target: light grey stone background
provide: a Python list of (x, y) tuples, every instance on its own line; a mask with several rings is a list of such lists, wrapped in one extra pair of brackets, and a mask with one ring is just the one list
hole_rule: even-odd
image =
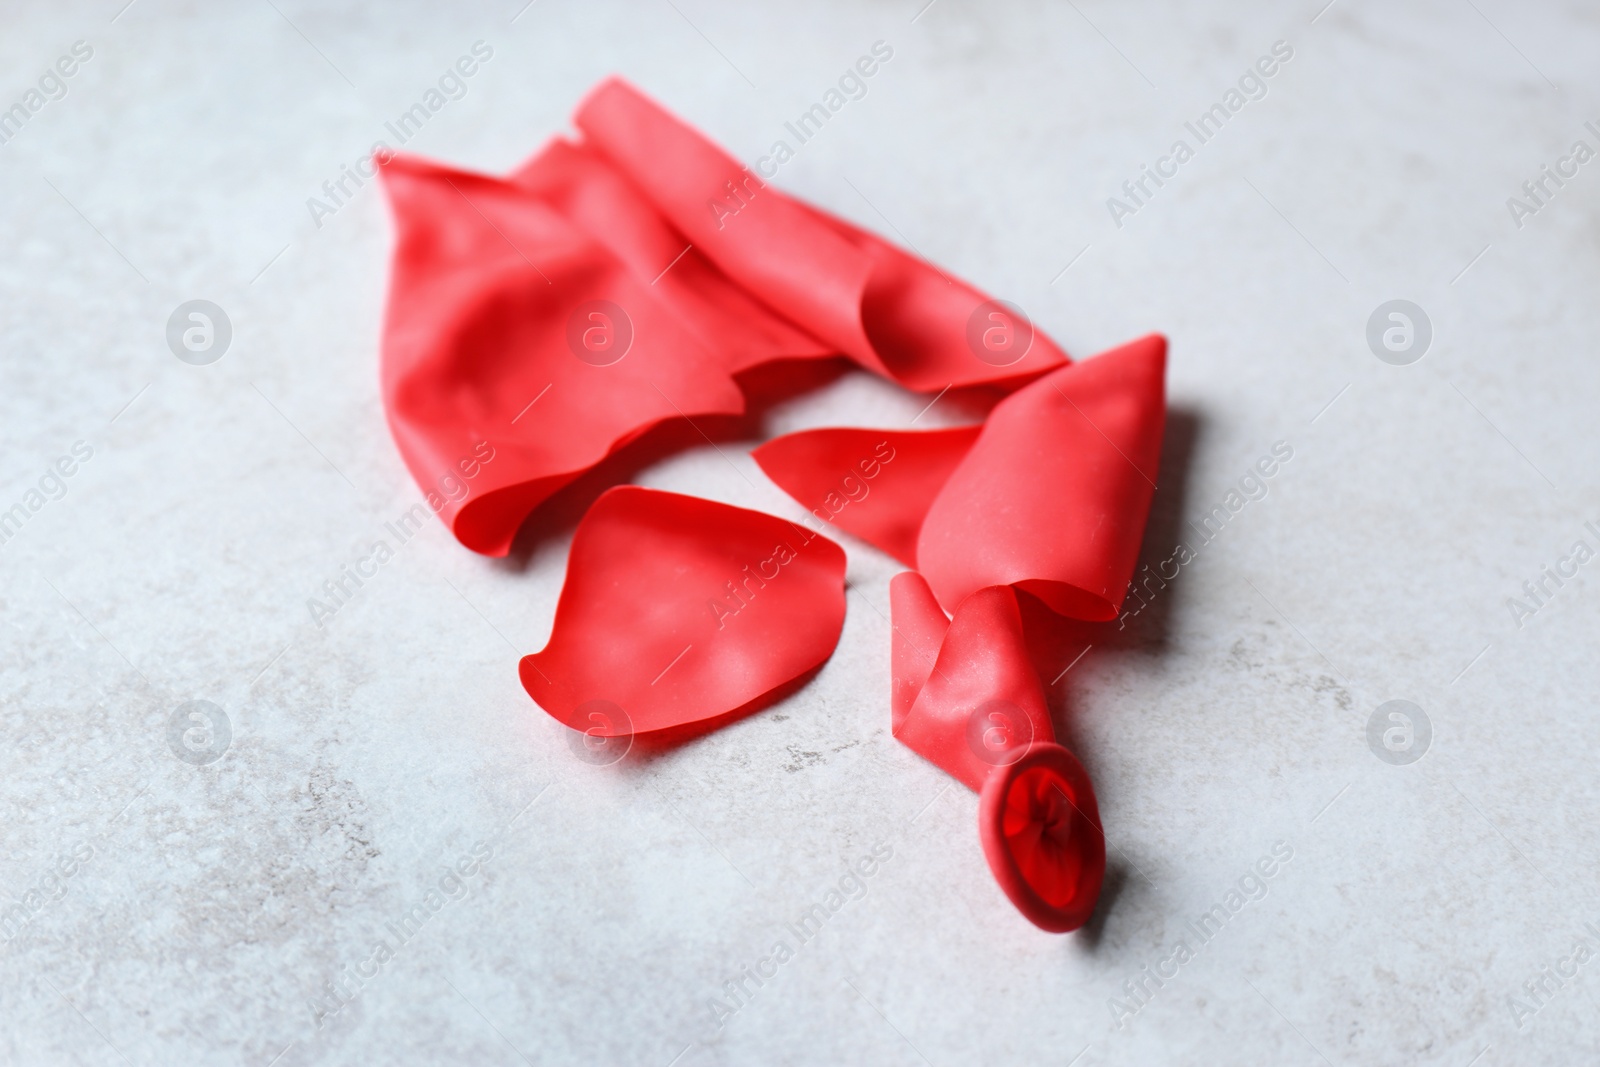
[[(81, 39), (94, 53), (0, 150), (0, 509), (23, 503), (27, 521), (0, 549), (1, 820), (0, 1059), (17, 1064), (605, 1063), (1572, 1064), (1600, 1058), (1593, 963), (1574, 938), (1600, 952), (1595, 767), (1596, 562), (1535, 604), (1522, 589), (1598, 524), (1595, 335), (1600, 319), (1600, 162), (1589, 162), (1518, 221), (1506, 203), (1600, 125), (1600, 23), (1591, 4), (1471, 0), (1176, 4), (783, 4), (504, 2), (440, 6), (109, 1), (5, 5), (0, 107), (10, 107)], [(1052, 688), (1067, 733), (1096, 778), (1114, 867), (1101, 912), (1085, 932), (1050, 937), (1023, 921), (994, 885), (977, 844), (974, 797), (895, 741), (888, 730), (887, 557), (850, 539), (850, 612), (838, 651), (816, 679), (782, 704), (677, 750), (585, 765), (519, 687), (515, 660), (547, 639), (572, 519), (507, 564), (475, 557), (431, 525), (320, 628), (305, 604), (418, 499), (381, 418), (375, 358), (392, 228), (371, 184), (315, 223), (308, 204), (480, 39), (494, 55), (407, 147), (463, 166), (503, 173), (556, 133), (587, 86), (617, 70), (752, 161), (879, 39), (894, 57), (781, 173), (780, 184), (899, 240), (1026, 310), (1080, 357), (1157, 328), (1171, 337), (1171, 436), (1146, 558), (1159, 563), (1279, 440), (1294, 456), (1127, 629), (1110, 628)], [(1157, 159), (1278, 40), (1294, 53), (1247, 105), (1118, 227), (1106, 201)], [(748, 441), (683, 452), (640, 473), (643, 483), (793, 515), (747, 456)], [(857, 375), (774, 410), (766, 428), (907, 424), (926, 401)], [(1367, 317), (1391, 298), (1423, 307), (1434, 335), (1421, 361), (1392, 367), (1367, 347)], [(192, 298), (222, 306), (234, 333), (220, 361), (192, 367), (168, 350), (167, 317)], [(1368, 719), (1394, 698), (1423, 708), (1433, 736), (1420, 761), (1394, 766), (1368, 747)], [(168, 722), (191, 699), (223, 708), (232, 743), (209, 764), (175, 758)], [(894, 854), (808, 944), (785, 928), (880, 841)], [(373, 973), (374, 945), (444, 880), (445, 904)], [(1254, 896), (1203, 946), (1187, 926), (1242, 882)], [(1183, 940), (1195, 956), (1139, 1003), (1124, 988)], [(738, 1002), (724, 990), (783, 938), (796, 953)], [(57, 487), (45, 471), (81, 441), (93, 454)], [(1293, 857), (1260, 884), (1247, 877), (1279, 841)], [(186, 719), (188, 752), (221, 743)], [(918, 426), (961, 421), (941, 403)]]

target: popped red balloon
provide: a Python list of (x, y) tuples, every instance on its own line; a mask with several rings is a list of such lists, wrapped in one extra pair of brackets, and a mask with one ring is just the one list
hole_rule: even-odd
[(730, 280), (658, 212), (646, 197), (590, 145), (557, 138), (511, 175), (510, 181), (548, 203), (606, 247), (681, 317), (729, 375), (778, 359), (804, 359), (833, 356), (833, 348), (770, 310)]
[(900, 741), (977, 791), (1008, 751), (1037, 739), (1053, 739), (1053, 730), (1042, 686), (1027, 653), (1015, 594), (1009, 587), (992, 587), (973, 594), (961, 604), (952, 621), (947, 621), (922, 576), (908, 571), (891, 580), (891, 618), (897, 631), (892, 652), (893, 733)]
[(1028, 654), (1015, 592), (1007, 586), (987, 587), (968, 596), (948, 621), (922, 576), (906, 571), (891, 581), (891, 614), (894, 632), (891, 703), (894, 736), (980, 794), (979, 829), (985, 856), (1001, 888), (1025, 916), (1043, 929), (1061, 933), (1079, 927), (1089, 918), (1099, 894), (1105, 870), (1104, 837), (1092, 784), (1076, 757), (1056, 742), (1043, 690)]
[[(1165, 338), (1151, 335), (1043, 376), (1002, 400), (981, 427), (919, 433), (832, 429), (808, 431), (775, 439), (756, 450), (756, 459), (773, 480), (814, 513), (869, 541), (923, 573), (942, 607), (951, 612), (971, 594), (990, 586), (1010, 585), (1034, 594), (1062, 615), (1097, 621), (1116, 617), (1135, 567), (1157, 475), (1165, 416)], [(897, 459), (885, 466), (863, 500), (834, 509), (827, 497), (851, 456), (882, 439), (891, 442)]]
[(1106, 863), (1104, 834), (1092, 785), (1080, 762), (1068, 749), (1051, 741), (1036, 742), (990, 776), (982, 789), (979, 812), (980, 834), (986, 858), (998, 884), (1024, 916), (1048, 932), (1065, 933), (1083, 926), (1091, 916), (1103, 885)]
[(1066, 355), (1019, 312), (870, 233), (778, 191), (709, 140), (622, 80), (612, 77), (599, 85), (579, 107), (574, 122), (587, 140), (619, 169), (697, 249), (744, 289), (864, 367), (919, 392), (958, 386), (1023, 380), (1065, 363)]
[[(612, 452), (660, 421), (687, 416), (742, 413), (744, 398), (727, 373), (727, 358), (706, 345), (680, 314), (608, 248), (544, 201), (512, 183), (397, 155), (381, 165), (398, 229), (382, 349), (382, 386), (391, 432), (408, 467), (459, 541), (481, 554), (505, 555), (518, 526), (533, 508)], [(486, 442), (492, 461), (474, 463)]]
[[(808, 508), (923, 572), (894, 579), (893, 733), (981, 794), (979, 834), (998, 883), (1023, 913), (1045, 930), (1071, 930), (1088, 919), (1104, 879), (1104, 843), (1092, 786), (1077, 759), (1055, 742), (1044, 694), (1026, 651), (1015, 588), (1029, 591), (1061, 613), (1094, 620), (1114, 617), (1132, 574), (1155, 480), (1164, 411), (1164, 339), (1152, 336), (1076, 366), (1013, 305), (993, 299), (877, 236), (775, 190), (700, 134), (617, 78), (592, 91), (574, 117), (582, 140), (556, 139), (504, 180), (399, 156), (381, 165), (398, 232), (383, 339), (382, 382), (387, 419), (406, 464), (460, 542), (486, 555), (505, 555), (520, 523), (548, 497), (664, 421), (744, 412), (738, 377), (766, 363), (842, 356), (915, 391), (987, 384), (1011, 393), (981, 426), (929, 432), (828, 430), (792, 435), (755, 450), (759, 465)], [(524, 687), (553, 718), (593, 739), (673, 732), (749, 711), (830, 657), (843, 626), (845, 556), (835, 543), (782, 519), (690, 497), (627, 486), (603, 494), (577, 527), (550, 643), (519, 664)]]
[(916, 561), (942, 604), (951, 609), (974, 591), (995, 584), (1011, 584), (1034, 594), (1060, 614), (1097, 621), (1115, 618), (1134, 571), (1157, 478), (1165, 418), (1165, 337), (1152, 335), (1044, 377), (998, 404), (976, 442), (930, 506), (919, 535)]
[(752, 456), (772, 480), (821, 519), (831, 522), (915, 567), (915, 549), (923, 518), (936, 495), (974, 442), (981, 428), (975, 426), (923, 432), (850, 429), (822, 429), (795, 433), (776, 438), (752, 450)]
[(1014, 384), (1062, 363), (1066, 357), (1022, 315), (876, 237), (768, 188), (741, 228), (723, 234), (727, 214), (696, 198), (737, 169), (730, 156), (630, 87), (613, 78), (593, 92), (576, 117), (586, 141), (554, 140), (505, 181), (402, 156), (386, 157), (380, 166), (396, 219), (397, 239), (384, 332), (382, 375), (387, 416), (402, 456), (435, 509), (463, 544), (487, 555), (504, 555), (525, 516), (564, 486), (663, 420), (743, 413), (744, 400), (732, 376), (773, 361), (849, 355), (864, 367), (919, 390), (980, 383)]
[[(525, 688), (541, 708), (568, 727), (603, 737), (673, 729), (736, 712), (826, 662), (836, 645), (845, 615), (845, 554), (833, 541), (773, 516), (699, 498), (623, 485), (605, 492), (584, 516), (575, 533), (549, 644), (521, 660), (520, 675)], [(581, 709), (596, 700), (621, 709), (623, 717), (598, 725)]]

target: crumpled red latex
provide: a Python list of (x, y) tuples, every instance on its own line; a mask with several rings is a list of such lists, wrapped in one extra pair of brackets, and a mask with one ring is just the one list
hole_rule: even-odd
[(983, 849), (996, 881), (1025, 917), (1047, 932), (1065, 933), (1083, 926), (1092, 914), (1103, 884), (1106, 864), (1104, 835), (1092, 786), (1081, 764), (1068, 748), (1043, 740), (1026, 747), (999, 768), (987, 780), (980, 799), (979, 816)]
[[(833, 541), (773, 516), (699, 498), (633, 486), (611, 488), (596, 501), (576, 528), (550, 640), (544, 649), (521, 659), (522, 684), (541, 708), (568, 727), (600, 736), (643, 734), (682, 727), (736, 713), (828, 660), (843, 626), (845, 555)], [(583, 709), (592, 701), (606, 701), (623, 712), (596, 729)]]
[(1027, 378), (1066, 362), (1066, 355), (1023, 316), (916, 257), (851, 224), (779, 192), (703, 136), (620, 79), (612, 77), (595, 88), (579, 108), (574, 120), (582, 134), (644, 193), (680, 233), (747, 291), (868, 369), (919, 392)]
[(716, 357), (723, 372), (733, 375), (774, 360), (815, 358), (833, 355), (833, 349), (769, 309), (738, 286), (687, 241), (621, 173), (588, 144), (556, 138), (510, 176), (511, 182), (559, 210), (567, 219), (601, 243), (681, 319)]
[(897, 431), (845, 428), (828, 428), (798, 432), (774, 438), (753, 449), (751, 455), (771, 479), (819, 518), (831, 522), (915, 568), (918, 536), (928, 509), (981, 432), (979, 425), (932, 431)]
[[(767, 442), (752, 453), (765, 472), (805, 507), (902, 560), (924, 574), (940, 605), (952, 612), (978, 589), (1007, 584), (1034, 594), (1062, 615), (1097, 621), (1116, 617), (1135, 567), (1157, 475), (1165, 415), (1165, 338), (1151, 335), (1043, 376), (999, 402), (981, 427), (921, 432), (831, 429), (804, 431)], [(852, 469), (853, 457), (868, 454), (876, 441), (887, 441), (895, 456), (871, 482)], [(840, 495), (843, 474), (854, 474), (863, 491), (856, 500)]]
[(516, 184), (397, 155), (381, 167), (399, 228), (382, 352), (382, 385), (390, 426), (403, 457), (419, 485), (430, 492), (485, 440), (496, 454), (466, 485), (470, 493), (437, 509), (458, 539), (470, 549), (504, 556), (519, 525), (533, 508), (617, 448), (662, 420), (695, 415), (741, 413), (745, 401), (727, 372), (727, 356), (703, 342), (679, 314), (595, 237)]
[[(610, 78), (589, 95), (574, 117), (581, 140), (556, 139), (504, 180), (400, 156), (381, 163), (398, 233), (383, 339), (382, 382), (386, 413), (403, 460), (457, 538), (475, 551), (503, 556), (525, 517), (553, 494), (663, 422), (742, 414), (741, 376), (766, 363), (843, 355), (872, 372), (920, 392), (983, 384), (1011, 392), (983, 426), (925, 433), (836, 430), (789, 436), (756, 451), (764, 469), (816, 512), (925, 573), (895, 581), (894, 734), (982, 794), (979, 831), (994, 877), (1022, 912), (1046, 930), (1070, 930), (1086, 921), (1104, 876), (1104, 844), (1093, 789), (1078, 760), (1055, 742), (1042, 688), (1026, 657), (1014, 587), (1031, 591), (1059, 612), (1099, 620), (1117, 613), (1139, 546), (1160, 447), (1165, 341), (1150, 337), (1077, 367), (1021, 313), (860, 228), (778, 192), (691, 128), (624, 83)], [(771, 516), (669, 493), (624, 486), (602, 495), (577, 527), (550, 644), (520, 662), (524, 687), (552, 717), (592, 738), (670, 733), (747, 712), (828, 659), (842, 630), (844, 554), (832, 541)]]
[[(611, 78), (591, 94), (576, 116), (585, 141), (554, 140), (507, 179), (474, 174), (407, 156), (385, 156), (380, 167), (398, 231), (381, 352), (383, 394), (390, 427), (406, 464), (456, 538), (475, 551), (503, 556), (527, 514), (580, 475), (664, 420), (743, 413), (745, 403), (733, 376), (774, 361), (848, 355), (862, 366), (916, 390), (984, 383), (1010, 386), (1061, 364), (1066, 357), (1015, 308), (995, 301), (878, 238), (763, 185), (709, 141), (621, 81)], [(483, 444), (496, 458), (469, 480), (459, 476)], [(737, 174), (744, 194), (721, 188)]]
[(1043, 690), (1028, 654), (1015, 593), (1007, 586), (987, 587), (968, 596), (948, 621), (922, 576), (906, 571), (891, 581), (893, 734), (903, 743), (980, 793), (979, 828), (985, 856), (1001, 888), (1025, 916), (1043, 929), (1063, 933), (1086, 923), (1099, 896), (1105, 869), (1105, 838), (1091, 781), (1076, 757), (1056, 742)]

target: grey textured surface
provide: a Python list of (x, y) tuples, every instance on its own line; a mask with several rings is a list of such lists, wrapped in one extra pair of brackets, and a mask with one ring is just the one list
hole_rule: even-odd
[[(0, 150), (0, 510), (22, 502), (77, 441), (93, 452), (1, 548), (0, 1059), (11, 1063), (546, 1063), (1567, 1064), (1600, 1060), (1590, 946), (1599, 954), (1595, 563), (1519, 619), (1507, 603), (1597, 525), (1600, 162), (1590, 162), (1519, 220), (1505, 202), (1582, 140), (1600, 149), (1600, 19), (1582, 2), (1077, 5), (578, 3), (348, 6), (107, 0), (96, 4), (5, 5), (0, 107), (10, 107), (79, 39), (94, 53)], [(779, 705), (680, 749), (601, 768), (581, 763), (518, 686), (514, 660), (547, 638), (570, 526), (505, 564), (475, 557), (430, 526), (320, 628), (305, 603), (417, 499), (383, 424), (374, 363), (392, 228), (372, 186), (317, 221), (306, 205), (479, 39), (494, 55), (407, 147), (469, 167), (504, 172), (559, 129), (587, 86), (617, 70), (752, 161), (878, 39), (894, 57), (778, 179), (1017, 303), (1079, 356), (1157, 328), (1171, 336), (1171, 438), (1146, 557), (1157, 563), (1280, 440), (1294, 456), (1126, 629), (1111, 627), (1051, 693), (1097, 784), (1112, 852), (1112, 881), (1093, 927), (1065, 938), (1040, 934), (1002, 899), (977, 848), (974, 799), (888, 733), (887, 558), (849, 538), (851, 606), (839, 650), (812, 683)], [(640, 473), (641, 482), (790, 515), (793, 507), (733, 442), (679, 454)], [(927, 400), (854, 376), (772, 411), (768, 427), (906, 424)], [(233, 324), (229, 350), (206, 367), (173, 358), (165, 323), (188, 299), (214, 300)], [(1389, 366), (1367, 347), (1367, 317), (1391, 298), (1422, 306), (1434, 335), (1421, 361)], [(1396, 766), (1368, 746), (1373, 711), (1396, 698), (1423, 708), (1433, 735), (1421, 760)], [(880, 841), (893, 857), (804, 945), (784, 927)], [(223, 708), (232, 738), (214, 762), (175, 759), (169, 721), (191, 699)], [(1294, 54), (1205, 145), (1185, 130), (1280, 39)], [(1196, 153), (1117, 226), (1106, 202), (1182, 137)], [(719, 1026), (710, 1003), (782, 939), (796, 951)], [(445, 902), (390, 958), (371, 963), (379, 939), (432, 891)], [(1139, 1005), (1123, 989), (1183, 939), (1194, 956)], [(1254, 896), (1203, 946), (1187, 926), (1242, 882)], [(1280, 840), (1293, 858), (1259, 883), (1250, 873)], [(917, 425), (960, 421), (941, 404)]]

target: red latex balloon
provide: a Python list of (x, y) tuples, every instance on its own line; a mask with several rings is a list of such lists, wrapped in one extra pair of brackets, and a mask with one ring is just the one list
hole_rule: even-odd
[[(602, 736), (651, 733), (714, 719), (742, 709), (825, 662), (836, 645), (844, 621), (844, 552), (832, 541), (772, 516), (698, 498), (631, 486), (610, 489), (595, 502), (576, 529), (549, 645), (520, 661), (521, 681), (541, 708), (568, 727)], [(597, 724), (583, 709), (592, 701), (609, 701), (608, 722)]]
[[(1070, 930), (1087, 919), (1104, 877), (1104, 845), (1092, 788), (1078, 761), (1054, 742), (1043, 690), (1029, 663), (1014, 588), (1027, 589), (1061, 613), (1101, 620), (1117, 612), (1138, 551), (1160, 451), (1165, 341), (1154, 336), (1076, 366), (1021, 313), (856, 226), (782, 194), (627, 84), (611, 78), (590, 94), (575, 118), (582, 142), (556, 139), (504, 181), (400, 156), (381, 166), (398, 227), (382, 352), (382, 390), (391, 429), (406, 464), (459, 541), (481, 553), (505, 555), (519, 524), (548, 497), (662, 421), (744, 412), (737, 377), (769, 364), (842, 355), (915, 391), (979, 385), (1015, 390), (982, 426), (924, 433), (834, 430), (792, 435), (757, 450), (758, 463), (808, 508), (925, 572), (895, 579), (894, 734), (982, 794), (980, 832), (995, 878), (1023, 913), (1046, 930)], [(520, 662), (524, 687), (551, 716), (592, 739), (668, 733), (747, 711), (827, 660), (842, 630), (844, 554), (833, 542), (771, 516), (668, 493), (624, 486), (602, 495), (577, 527), (550, 644)]]
[(1008, 587), (992, 587), (975, 593), (961, 604), (953, 620), (947, 623), (921, 575), (906, 571), (891, 581), (891, 616), (897, 632), (892, 658), (894, 733), (898, 739), (976, 791), (1016, 746), (1054, 737), (1042, 687), (1026, 650), (1015, 594)]
[(641, 190), (680, 233), (742, 288), (861, 365), (919, 392), (973, 384), (1022, 380), (1064, 363), (1066, 355), (1019, 313), (870, 233), (777, 191), (697, 132), (623, 81), (612, 77), (592, 91), (574, 118), (585, 137)]
[(1080, 762), (1063, 746), (1050, 742), (1036, 742), (990, 776), (983, 787), (979, 809), (980, 834), (988, 863), (999, 885), (1023, 915), (1047, 932), (1068, 932), (1082, 926), (1090, 918), (1103, 885), (1106, 861), (1104, 834), (1092, 785)]
[[(438, 495), (437, 510), (463, 545), (488, 555), (504, 555), (527, 513), (564, 485), (657, 422), (678, 417), (743, 412), (744, 399), (727, 373), (727, 357), (704, 344), (683, 318), (606, 247), (551, 206), (515, 184), (399, 156), (381, 166), (398, 229), (382, 352), (382, 385), (390, 426), (402, 456), (421, 487)], [(484, 441), (493, 453), (493, 462), (473, 463), (474, 477), (461, 477)], [(439, 489), (445, 477), (468, 490), (463, 497)]]
[(752, 456), (772, 480), (821, 519), (834, 523), (915, 568), (915, 551), (922, 520), (933, 500), (978, 436), (980, 426), (922, 432), (831, 429), (804, 431), (776, 438), (752, 450)]
[[(801, 432), (770, 441), (754, 452), (765, 472), (800, 503), (921, 571), (946, 610), (953, 610), (976, 590), (1009, 584), (1034, 594), (1060, 614), (1096, 621), (1115, 618), (1134, 570), (1157, 475), (1165, 415), (1164, 378), (1166, 343), (1161, 335), (1151, 335), (1041, 377), (1001, 401), (980, 428), (916, 433), (833, 429)], [(863, 454), (871, 442), (887, 440), (896, 454), (862, 500), (836, 509), (826, 503), (851, 455)]]
[(736, 285), (680, 234), (628, 180), (589, 145), (556, 139), (514, 173), (509, 180), (548, 203), (607, 248), (679, 315), (730, 376), (773, 360), (832, 356), (835, 350), (773, 312)]
[(1164, 380), (1166, 340), (1153, 334), (1041, 379), (998, 404), (975, 444), (930, 506), (919, 536), (916, 561), (943, 605), (953, 607), (974, 591), (994, 584), (1013, 584), (1032, 593), (1061, 614), (1097, 621), (1116, 617), (1136, 563), (1158, 471), (1165, 416)]
[(1092, 784), (1076, 758), (1056, 742), (1043, 691), (1028, 652), (1015, 593), (1008, 586), (988, 587), (963, 600), (952, 620), (947, 620), (923, 577), (907, 571), (891, 581), (893, 733), (900, 741), (981, 794), (979, 829), (985, 855), (999, 885), (1025, 916), (1045, 930), (1064, 932), (1084, 924), (1098, 899), (1105, 868), (1104, 837)]
[[(403, 157), (388, 157), (381, 166), (398, 230), (384, 334), (382, 372), (386, 411), (403, 459), (460, 542), (486, 555), (505, 555), (518, 526), (543, 500), (665, 419), (741, 414), (745, 403), (731, 377), (770, 362), (848, 354), (863, 366), (916, 389), (1023, 381), (1063, 362), (1066, 357), (1022, 316), (876, 237), (763, 186), (753, 209), (734, 191), (720, 213), (709, 199), (738, 167), (712, 143), (614, 78), (593, 93), (576, 118), (586, 142), (555, 140), (506, 181)], [(726, 228), (728, 204), (739, 206), (740, 227)]]

